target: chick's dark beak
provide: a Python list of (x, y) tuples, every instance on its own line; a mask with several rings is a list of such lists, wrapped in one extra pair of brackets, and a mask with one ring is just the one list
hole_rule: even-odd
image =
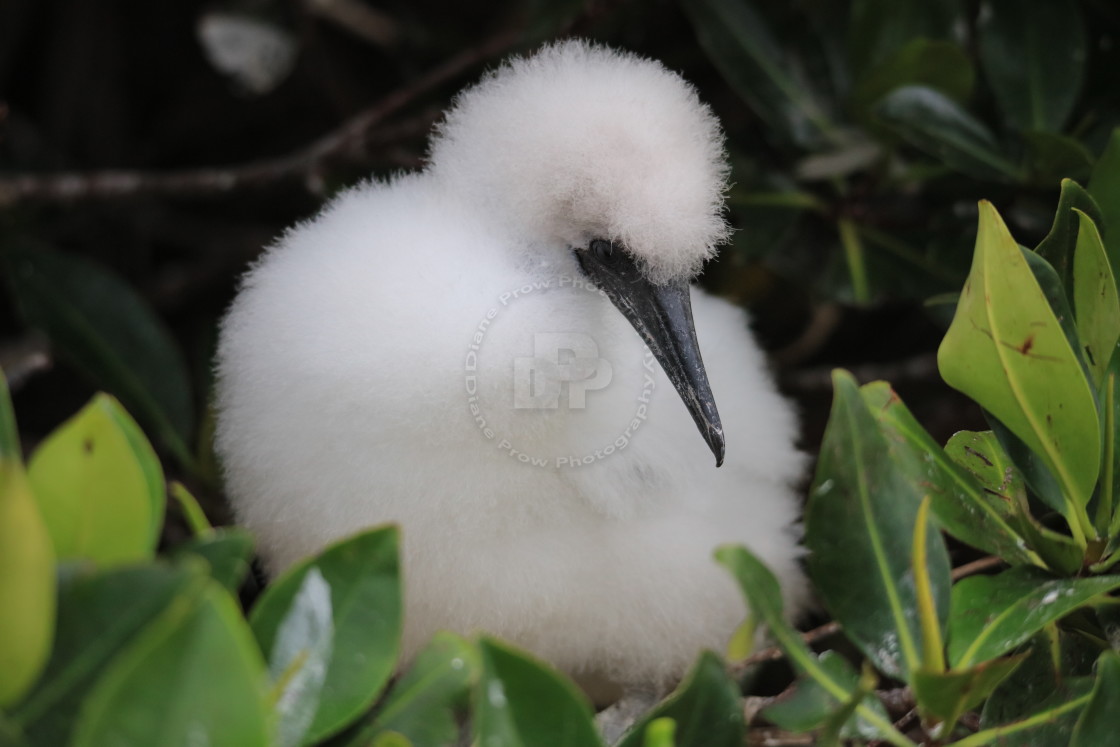
[(698, 346), (693, 319), (688, 281), (683, 281), (657, 286), (644, 277), (633, 258), (625, 251), (608, 241), (597, 239), (592, 241), (587, 249), (576, 249), (576, 256), (583, 271), (605, 293), (647, 344), (681, 397), (705, 440), (716, 458), (716, 467), (722, 465), (725, 453), (725, 444), (722, 426)]

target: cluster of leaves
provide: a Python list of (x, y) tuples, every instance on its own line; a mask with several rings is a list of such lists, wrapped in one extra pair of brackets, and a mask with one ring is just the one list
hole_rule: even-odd
[(735, 246), (748, 257), (761, 258), (802, 285), (811, 277), (819, 294), (863, 304), (884, 295), (919, 299), (959, 288), (968, 268), (968, 248), (977, 198), (1015, 203), (1008, 216), (1017, 232), (1032, 235), (1046, 220), (1052, 187), (1062, 178), (1085, 179), (1120, 112), (1110, 71), (1115, 69), (1110, 40), (1120, 20), (1106, 2), (986, 0), (864, 0), (779, 3), (742, 0), (701, 0), (682, 4), (704, 49), (727, 83), (756, 116), (758, 127), (730, 126), (730, 145), (737, 169), (730, 204), (740, 227)]
[[(253, 542), (241, 529), (212, 527), (186, 487), (172, 482), (169, 492), (194, 532), (192, 538), (156, 553), (168, 497), (161, 464), (137, 424), (112, 396), (100, 394), (42, 443), (24, 467), (8, 391), (0, 376), (0, 714), (0, 743), (3, 747), (203, 744), (236, 747), (328, 744), (334, 747), (419, 747), (457, 744), (465, 727), (480, 745), (603, 747), (588, 702), (574, 684), (539, 661), (490, 637), (471, 641), (450, 633), (438, 633), (395, 680), (402, 620), (397, 528), (368, 529), (303, 561), (272, 582), (244, 615), (235, 594), (248, 572)], [(744, 724), (739, 691), (719, 657), (705, 652), (677, 691), (638, 721), (620, 743), (626, 747), (737, 746), (743, 742)]]
[[(834, 402), (806, 515), (809, 569), (819, 595), (855, 645), (877, 671), (910, 686), (926, 735), (959, 744), (1106, 744), (1120, 683), (1117, 601), (1108, 593), (1120, 587), (1120, 576), (1107, 573), (1120, 561), (1120, 488), (1116, 480), (1120, 418), (1120, 306), (1115, 279), (1120, 272), (1120, 132), (1116, 130), (1086, 189), (1066, 179), (1052, 230), (1034, 250), (1019, 246), (991, 203), (981, 202), (973, 265), (937, 357), (942, 377), (982, 406), (992, 430), (957, 433), (942, 450), (885, 381), (860, 386), (842, 370), (834, 374)], [(871, 693), (875, 677), (861, 677), (834, 652), (815, 658), (782, 623), (773, 578), (747, 551), (725, 551), (725, 562), (734, 562), (754, 612), (766, 620), (806, 679), (792, 698), (768, 710), (768, 718), (791, 729), (815, 728), (903, 745), (913, 743), (892, 726)], [(995, 575), (968, 577), (952, 585), (947, 551), (938, 526), (962, 541), (1001, 559), (1009, 568)], [(977, 733), (958, 727), (963, 714), (982, 706)]]

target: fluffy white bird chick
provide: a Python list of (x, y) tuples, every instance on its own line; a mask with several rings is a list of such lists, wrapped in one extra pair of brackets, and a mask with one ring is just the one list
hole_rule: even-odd
[(579, 678), (661, 686), (682, 675), (701, 647), (721, 649), (747, 611), (732, 580), (712, 559), (713, 547), (726, 542), (745, 543), (779, 575), (791, 612), (804, 604), (793, 484), (802, 471), (793, 410), (777, 393), (741, 311), (696, 289), (689, 300), (688, 282), (728, 233), (721, 213), (727, 168), (718, 123), (690, 85), (655, 61), (572, 41), (512, 61), (460, 96), (435, 136), (425, 171), (351, 189), (332, 201), (319, 216), (288, 231), (251, 270), (222, 328), (218, 360), (218, 445), (237, 518), (254, 532), (271, 573), (365, 526), (395, 521), (402, 527), (405, 592), (404, 655), (409, 658), (436, 630), (488, 631), (532, 651)]

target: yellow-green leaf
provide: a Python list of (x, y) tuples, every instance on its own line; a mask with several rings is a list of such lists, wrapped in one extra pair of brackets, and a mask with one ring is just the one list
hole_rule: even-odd
[(946, 383), (970, 396), (996, 417), (1042, 459), (1062, 486), (1066, 504), (1064, 513), (1079, 544), (1084, 545), (1085, 535), (1093, 533), (1085, 508), (1093, 492), (1100, 466), (1100, 429), (1093, 393), (1077, 358), (1019, 247), (992, 204), (981, 200), (979, 228), (972, 268), (952, 323), (938, 351), (938, 366)]
[(57, 554), (60, 559), (85, 558), (107, 565), (132, 561), (151, 557), (158, 538), (163, 506), (163, 475), (153, 453), (134, 422), (112, 397), (100, 393), (76, 415), (54, 432), (33, 455), (29, 467), (29, 477)]
[(1115, 280), (1099, 231), (1091, 218), (1075, 207), (1073, 211), (1079, 222), (1073, 265), (1073, 300), (1079, 338), (1095, 383), (1099, 386), (1120, 335), (1120, 307)]
[(6, 381), (0, 374), (0, 428), (7, 446), (0, 450), (0, 706), (7, 706), (17, 701), (28, 690), (45, 666), (53, 639), (55, 619), (55, 581), (54, 556), (50, 540), (27, 481), (15, 442), (16, 433)]

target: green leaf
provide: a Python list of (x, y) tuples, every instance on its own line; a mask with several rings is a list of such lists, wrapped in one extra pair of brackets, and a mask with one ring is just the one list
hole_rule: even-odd
[(1116, 128), (1113, 132), (1103, 153), (1094, 166), (1088, 185), (1088, 192), (1099, 206), (1103, 220), (1098, 220), (1091, 212), (1087, 211), (1094, 219), (1104, 238), (1114, 276), (1120, 276), (1120, 128)]
[(1061, 287), (1067, 298), (1073, 297), (1073, 261), (1077, 240), (1079, 223), (1072, 209), (1077, 208), (1091, 217), (1099, 225), (1102, 219), (1100, 209), (1088, 192), (1072, 179), (1062, 179), (1059, 202), (1050, 231), (1037, 247), (1036, 252), (1052, 266), (1061, 280)]
[(1110, 743), (1116, 736), (1116, 709), (1120, 701), (1120, 657), (1114, 651), (1105, 651), (1097, 662), (1096, 678), (1089, 700), (1079, 718), (1073, 732), (1069, 747), (1096, 747)]
[[(961, 463), (956, 457), (956, 450), (966, 437), (959, 434), (942, 450), (886, 382), (873, 382), (861, 387), (861, 395), (883, 431), (892, 460), (907, 474), (921, 474), (924, 486), (931, 498), (931, 508), (940, 526), (961, 541), (1016, 563), (1040, 563), (1009, 522), (1010, 505), (1001, 488), (1013, 489), (1012, 485), (999, 483), (990, 486), (980, 474), (965, 472), (972, 462)], [(978, 444), (968, 444), (980, 454), (984, 447)], [(998, 457), (991, 453), (989, 461)], [(1002, 455), (997, 445), (995, 451)]]
[(1084, 546), (1086, 535), (1093, 533), (1085, 509), (1098, 477), (1100, 462), (1100, 430), (1094, 396), (1078, 359), (1023, 255), (991, 203), (981, 201), (979, 227), (972, 269), (951, 326), (938, 350), (938, 366), (945, 382), (977, 401), (1036, 453), (1058, 480), (1064, 491), (1063, 511), (1079, 545)]
[(1089, 175), (1093, 162), (1093, 156), (1086, 147), (1076, 139), (1051, 132), (1031, 130), (1021, 133), (1026, 147), (1026, 159), (1033, 181), (1041, 185), (1047, 185), (1065, 178), (1083, 179)]
[(323, 700), (327, 672), (333, 653), (334, 634), (331, 604), (331, 590), (317, 567), (312, 566), (302, 578), (301, 584), (278, 630), (269, 663), (278, 720), (277, 733), (279, 747), (295, 747), (303, 743)]
[(1073, 269), (1073, 300), (1079, 336), (1095, 385), (1100, 386), (1105, 370), (1115, 350), (1120, 334), (1120, 302), (1115, 281), (1101, 237), (1091, 218), (1080, 210), (1073, 208), (1079, 223)]
[[(1047, 636), (1040, 635), (1035, 639), (1030, 654), (1020, 667), (1002, 682), (986, 701), (981, 716), (982, 731), (954, 743), (954, 747), (979, 747), (983, 745), (998, 745), (1002, 747), (1037, 747), (1041, 745), (1068, 745), (1073, 727), (1079, 711), (1088, 700), (1092, 682), (1089, 677), (1073, 676), (1066, 668), (1064, 659), (1065, 645), (1051, 647)], [(1061, 659), (1061, 672), (1055, 669), (1055, 654)]]
[(1002, 153), (993, 135), (984, 125), (961, 108), (955, 101), (936, 90), (923, 86), (905, 86), (895, 90), (880, 100), (874, 109), (879, 118), (906, 142), (939, 160), (951, 168), (978, 178), (1001, 181), (1018, 180), (1021, 176), (1020, 170)]
[(645, 738), (642, 743), (642, 747), (676, 747), (675, 737), (676, 729), (676, 723), (670, 718), (660, 718), (650, 722), (645, 731)]
[(378, 708), (372, 721), (353, 738), (345, 741), (346, 747), (363, 747), (372, 743), (377, 736), (386, 732), (402, 734), (416, 747), (441, 747), (455, 743), (460, 731), (454, 714), (467, 708), (471, 688), (480, 675), (481, 663), (477, 649), (464, 639), (450, 632), (439, 632), (416, 657), (407, 671), (395, 684)]
[(952, 37), (954, 26), (961, 22), (960, 3), (956, 0), (856, 0), (852, 3), (847, 38), (848, 56), (853, 76), (857, 79), (864, 76), (871, 67), (878, 64), (915, 39), (946, 39)]
[[(927, 491), (923, 471), (912, 473), (892, 460), (888, 444), (850, 374), (838, 370), (833, 372), (834, 400), (805, 517), (809, 572), (820, 597), (854, 642), (879, 669), (890, 676), (902, 678), (920, 664), (919, 623), (914, 613), (917, 603), (911, 559), (911, 538), (921, 499)], [(929, 567), (932, 593), (943, 624), (948, 611), (950, 578), (948, 557), (938, 531), (928, 526)]]
[(669, 718), (675, 722), (675, 747), (740, 747), (744, 742), (745, 729), (741, 696), (736, 683), (730, 679), (725, 666), (718, 656), (709, 651), (703, 651), (688, 676), (668, 698), (638, 720), (618, 744), (618, 747), (642, 747), (647, 740), (647, 732), (654, 721)]
[(969, 58), (959, 45), (948, 41), (933, 41), (922, 38), (912, 40), (871, 70), (857, 81), (851, 95), (852, 107), (858, 115), (867, 115), (871, 106), (881, 98), (895, 89), (909, 85), (924, 86), (938, 91), (954, 101), (963, 102), (970, 96), (974, 83), (974, 72)]
[(330, 697), (319, 700), (313, 721), (304, 738), (304, 743), (319, 740), (345, 727), (371, 705), (392, 673), (398, 650), (401, 627), (401, 591), (398, 568), (398, 531), (394, 526), (369, 530), (330, 546), (319, 555), (305, 560), (287, 571), (267, 588), (250, 613), (250, 622), (262, 650), (266, 653), (274, 674), (285, 672), (303, 651), (322, 645), (310, 633), (322, 633), (323, 629), (308, 630), (309, 637), (302, 639), (297, 635), (281, 638), (280, 631), (289, 615), (303, 615), (293, 606), (306, 576), (315, 568), (329, 590), (333, 632), (330, 661), (322, 688)]
[(211, 532), (213, 528), (197, 500), (183, 484), (174, 480), (169, 486), (169, 492), (178, 504), (185, 519), (192, 532), (197, 536), (203, 536)]
[(27, 323), (44, 331), (54, 348), (98, 387), (115, 394), (185, 466), (193, 462), (186, 445), (195, 419), (186, 364), (170, 333), (141, 297), (116, 275), (80, 257), (63, 254), (40, 247), (10, 246), (4, 253), (12, 292)]
[(953, 587), (948, 649), (949, 660), (954, 668), (967, 668), (1004, 654), (1027, 640), (1048, 624), (1120, 586), (1120, 576), (1105, 576), (1079, 579), (1055, 578), (1040, 570), (1027, 567), (1016, 567), (994, 576), (974, 576), (962, 580)]
[(768, 134), (780, 143), (789, 140), (805, 148), (834, 138), (833, 128), (808, 81), (795, 78), (775, 36), (761, 15), (749, 5), (735, 0), (697, 0), (680, 5), (691, 21), (701, 46), (716, 67), (736, 92), (766, 124)]
[(22, 464), (22, 453), (18, 430), (6, 377), (0, 368), (0, 465)]
[(1032, 0), (1026, 3), (1015, 0), (987, 0), (979, 22), (979, 50), (984, 72), (1005, 116), (1014, 128), (1025, 130), (1061, 131), (1080, 93), (1088, 53), (1084, 23), (1079, 5), (1061, 0)]
[[(55, 624), (55, 559), (49, 534), (29, 485), (16, 448), (16, 452), (6, 449), (0, 457), (0, 706), (8, 706), (18, 701), (34, 683), (47, 663)], [(14, 423), (6, 383), (0, 375), (0, 421)], [(0, 422), (0, 431), (8, 427)]]
[(221, 528), (203, 536), (193, 537), (172, 549), (172, 557), (177, 558), (188, 556), (200, 557), (209, 565), (211, 577), (230, 591), (235, 593), (248, 573), (253, 550), (253, 540), (248, 532), (235, 528)]
[(109, 666), (83, 706), (81, 717), (75, 727), (73, 747), (137, 746), (185, 747), (202, 744), (214, 747), (265, 747), (270, 744), (269, 726), (270, 716), (264, 689), (264, 665), (235, 600), (212, 581), (195, 601), (178, 597), (157, 621), (148, 626)]
[(916, 670), (909, 681), (924, 722), (937, 721), (938, 725), (933, 737), (949, 736), (961, 716), (981, 703), (1008, 676), (1023, 662), (1027, 653), (988, 661), (966, 669), (956, 669), (945, 671)]
[(1026, 488), (1021, 474), (1001, 446), (992, 431), (959, 431), (950, 438), (944, 449), (946, 455), (972, 475), (983, 489), (983, 494), (987, 497), (986, 504), (1001, 521), (1011, 521), (1015, 513), (1018, 497), (1026, 497)]
[[(845, 701), (835, 697), (814, 679), (803, 679), (796, 686), (792, 695), (782, 699), (762, 710), (765, 718), (787, 731), (802, 733), (816, 729), (824, 725), (828, 719), (843, 708)], [(826, 651), (816, 657), (820, 669), (849, 692), (848, 699), (859, 692), (859, 675), (843, 656), (834, 651)], [(870, 740), (877, 739), (878, 730), (857, 715), (853, 718), (849, 717), (842, 731), (844, 735)], [(877, 699), (871, 699), (864, 705), (884, 720), (888, 720), (885, 708)]]
[(585, 696), (568, 680), (545, 664), (496, 640), (485, 637), (478, 642), (484, 671), (477, 687), (473, 711), (475, 740), (480, 745), (500, 745), (504, 747), (601, 747), (602, 743), (592, 721), (592, 710)]
[(89, 559), (102, 564), (116, 564), (151, 558), (158, 540), (164, 505), (163, 475), (155, 456), (133, 422), (112, 397), (100, 393), (76, 415), (61, 426), (39, 447), (30, 460), (29, 477), (59, 559)]
[[(785, 652), (791, 663), (797, 670), (810, 678), (839, 702), (847, 702), (853, 694), (853, 688), (832, 672), (825, 669), (784, 616), (780, 587), (772, 572), (743, 546), (725, 545), (716, 550), (715, 559), (732, 573), (747, 601), (752, 614), (765, 621), (773, 637)], [(868, 727), (875, 730), (878, 738), (898, 747), (915, 747), (913, 743), (894, 728), (889, 719), (882, 717), (876, 709), (860, 702), (855, 711)]]
[(69, 743), (70, 731), (85, 697), (117, 653), (134, 639), (139, 631), (165, 609), (175, 598), (196, 599), (206, 584), (206, 577), (200, 565), (169, 566), (161, 565), (128, 566), (99, 571), (86, 563), (61, 574), (58, 590), (58, 624), (50, 660), (36, 687), (13, 713), (36, 745), (63, 745)]
[[(29, 744), (21, 730), (0, 711), (0, 747), (29, 747)], [(671, 742), (669, 747), (672, 747)]]

